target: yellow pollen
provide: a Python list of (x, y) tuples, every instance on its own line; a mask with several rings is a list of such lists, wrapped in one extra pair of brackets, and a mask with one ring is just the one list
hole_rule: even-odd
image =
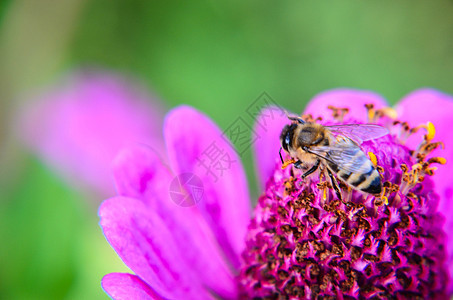
[(426, 136), (426, 138), (429, 142), (430, 141), (434, 138), (436, 132), (435, 127), (433, 124), (434, 123), (428, 122), (426, 126), (427, 126), (427, 130), (428, 132)]
[(376, 166), (377, 168), (377, 159), (376, 155), (372, 152), (368, 152), (369, 157), (375, 168)]
[(326, 200), (327, 198), (327, 188), (324, 188), (323, 193), (323, 200)]
[(287, 181), (284, 183), (285, 187), (285, 188), (290, 189), (292, 187), (292, 183), (290, 181), (292, 180), (290, 179), (291, 180)]
[(385, 185), (384, 187), (383, 185), (380, 197), (385, 197), (386, 189)]
[(291, 160), (286, 161), (282, 164), (281, 169), (285, 169), (287, 167), (289, 167), (287, 166), (296, 162), (294, 159), (289, 159)]
[(388, 199), (386, 196), (383, 196), (382, 198), (384, 201), (385, 205), (388, 205), (389, 204)]

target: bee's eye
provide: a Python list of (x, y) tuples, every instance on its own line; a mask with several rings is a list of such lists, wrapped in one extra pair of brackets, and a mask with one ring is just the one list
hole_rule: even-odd
[(288, 145), (290, 144), (290, 138), (289, 133), (288, 133), (285, 138), (285, 144)]

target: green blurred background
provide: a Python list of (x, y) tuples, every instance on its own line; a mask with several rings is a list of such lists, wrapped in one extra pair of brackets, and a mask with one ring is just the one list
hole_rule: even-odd
[[(97, 223), (96, 205), (86, 200), (94, 195), (68, 186), (33, 153), (21, 147), (13, 133), (14, 113), (24, 94), (57, 81), (65, 73), (83, 66), (94, 66), (133, 76), (142, 82), (170, 108), (186, 102), (206, 113), (225, 129), (263, 92), (267, 92), (276, 102), (292, 111), (300, 112), (308, 100), (319, 92), (336, 87), (350, 87), (373, 90), (385, 96), (392, 105), (411, 90), (428, 86), (453, 94), (453, 1), (352, 1), (177, 1), (61, 0), (0, 1), (0, 4), (0, 231), (0, 299), (107, 299), (100, 287), (102, 275), (109, 272), (126, 270), (104, 239)], [(248, 151), (243, 158), (255, 197), (258, 193), (253, 174), (252, 154)]]

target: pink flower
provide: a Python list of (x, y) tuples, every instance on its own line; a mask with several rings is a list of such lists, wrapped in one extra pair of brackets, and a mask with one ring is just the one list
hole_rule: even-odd
[[(255, 217), (250, 224), (239, 279), (242, 298), (323, 298), (334, 299), (349, 298), (358, 299), (399, 297), (403, 298), (448, 299), (447, 284), (451, 285), (447, 271), (448, 263), (446, 255), (447, 242), (442, 227), (444, 219), (443, 213), (437, 211), (439, 196), (433, 188), (433, 183), (429, 177), (436, 162), (443, 163), (443, 158), (433, 158), (431, 150), (436, 144), (432, 139), (432, 127), (425, 136), (425, 143), (413, 153), (402, 143), (411, 129), (409, 125), (396, 123), (386, 115), (393, 116), (394, 112), (387, 109), (385, 103), (372, 94), (347, 91), (343, 90), (321, 94), (308, 105), (306, 112), (315, 116), (322, 115), (324, 125), (333, 122), (332, 111), (328, 106), (349, 107), (351, 111), (344, 116), (344, 123), (366, 123), (368, 117), (392, 130), (392, 134), (362, 144), (363, 152), (375, 154), (382, 178), (384, 191), (380, 198), (342, 188), (344, 202), (338, 201), (333, 190), (326, 185), (331, 183), (313, 176), (303, 180), (295, 169), (281, 170), (275, 167), (269, 177), (264, 194), (258, 200)], [(274, 152), (280, 147), (279, 142), (274, 142)], [(371, 104), (375, 107), (366, 109), (365, 104)], [(356, 102), (351, 105), (346, 99)], [(269, 141), (260, 141), (269, 145)]]
[[(444, 217), (450, 225), (453, 214), (449, 210), (437, 211), (437, 202), (443, 205), (451, 178), (428, 177), (432, 163), (423, 168), (424, 181), (410, 180), (416, 160), (408, 148), (401, 141), (408, 132), (383, 114), (392, 114), (382, 98), (370, 92), (337, 90), (320, 94), (308, 104), (305, 113), (323, 117), (322, 122), (333, 122), (332, 111), (326, 106), (349, 107), (349, 113), (343, 118), (346, 123), (363, 123), (374, 114), (375, 121), (391, 128), (391, 135), (363, 144), (364, 150), (376, 154), (378, 164), (382, 167), (386, 204), (373, 196), (344, 190), (345, 203), (335, 202), (335, 193), (325, 186), (320, 186), (316, 175), (303, 182), (291, 168), (281, 171), (278, 153), (280, 147), (279, 136), (288, 119), (271, 108), (265, 109), (257, 119), (256, 129), (260, 138), (255, 144), (258, 175), (265, 190), (258, 202), (254, 218), (249, 226), (249, 197), (243, 169), (235, 152), (222, 137), (222, 132), (205, 116), (190, 107), (175, 108), (166, 118), (164, 132), (170, 166), (164, 165), (157, 154), (144, 146), (125, 149), (115, 160), (114, 173), (119, 195), (104, 202), (100, 208), (101, 225), (108, 241), (135, 275), (112, 273), (103, 277), (102, 286), (113, 299), (187, 299), (277, 297), (309, 298), (319, 296), (339, 298), (380, 297), (398, 297), (447, 298), (452, 282), (448, 277), (446, 250), (452, 255), (452, 243), (441, 229)], [(438, 114), (431, 121), (438, 130), (436, 139), (444, 142), (446, 146), (453, 145), (451, 135), (444, 134), (444, 120)], [(200, 181), (180, 182), (179, 191), (173, 185), (179, 174), (194, 174)], [(431, 90), (423, 98), (428, 99), (433, 107), (447, 97)], [(222, 163), (227, 163), (227, 169), (206, 163), (214, 153), (221, 153)], [(175, 192), (183, 198), (190, 195), (194, 206), (179, 207), (180, 198), (175, 198)], [(396, 110), (405, 112), (412, 104), (403, 99)], [(411, 122), (419, 110), (409, 114), (402, 113), (401, 117)], [(449, 160), (453, 159), (452, 153), (436, 151)], [(443, 107), (452, 112), (452, 103), (447, 100)], [(373, 104), (375, 108), (367, 110), (364, 104)], [(430, 154), (420, 162), (429, 160)], [(410, 123), (410, 128), (420, 125)], [(418, 136), (422, 142), (421, 128)]]
[(129, 144), (142, 143), (154, 145), (155, 149), (162, 152), (161, 121), (162, 111), (158, 104), (141, 87), (117, 75), (98, 71), (86, 71), (72, 74), (54, 86), (49, 88), (39, 96), (28, 102), (22, 113), (20, 128), (24, 141), (33, 151), (37, 153), (63, 177), (72, 185), (85, 186), (104, 195), (114, 195), (110, 164), (120, 149)]

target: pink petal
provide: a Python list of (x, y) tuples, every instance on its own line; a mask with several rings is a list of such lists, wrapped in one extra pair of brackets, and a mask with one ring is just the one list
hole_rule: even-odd
[(311, 114), (315, 118), (319, 116), (323, 117), (323, 120), (333, 120), (332, 111), (327, 107), (331, 105), (340, 108), (349, 108), (348, 118), (363, 122), (367, 122), (367, 109), (365, 108), (365, 104), (374, 104), (375, 108), (380, 108), (388, 106), (386, 100), (379, 95), (373, 92), (361, 90), (345, 89), (336, 89), (324, 92), (323, 92), (315, 96), (308, 104), (304, 112), (306, 114)]
[[(453, 238), (451, 235), (453, 232), (453, 176), (451, 170), (453, 166), (453, 132), (452, 127), (453, 123), (452, 119), (453, 113), (453, 97), (432, 89), (420, 89), (404, 97), (396, 107), (398, 114), (398, 118), (403, 121), (407, 121), (412, 126), (416, 126), (430, 121), (435, 125), (436, 131), (436, 135), (434, 141), (442, 141), (445, 145), (445, 149), (435, 151), (433, 156), (441, 156), (447, 158), (447, 164), (443, 166), (439, 166), (435, 176), (432, 178), (441, 197), (439, 204), (439, 211), (445, 214), (446, 220), (444, 227), (445, 232), (450, 235), (448, 245), (450, 277), (453, 278)], [(422, 139), (422, 133), (412, 136), (407, 142), (409, 147), (416, 148)], [(453, 290), (453, 279), (450, 284), (450, 290)]]
[(179, 249), (185, 246), (176, 243), (172, 237), (172, 233), (156, 213), (148, 208), (144, 203), (138, 200), (124, 197), (116, 197), (103, 202), (99, 211), (101, 219), (100, 224), (108, 241), (128, 267), (132, 270), (158, 294), (165, 298), (176, 299), (212, 299), (211, 295), (202, 287), (191, 266), (186, 265)]
[(159, 155), (155, 150), (144, 145), (131, 145), (120, 150), (112, 163), (113, 172), (118, 195), (120, 195), (144, 200), (151, 208), (156, 209), (160, 204), (168, 205), (165, 201), (169, 200), (167, 196), (169, 191), (167, 186), (174, 176), (168, 168), (163, 164)]
[(126, 144), (140, 142), (152, 145), (159, 150), (163, 149), (163, 143), (161, 135), (161, 111), (156, 102), (151, 99), (142, 89), (123, 78), (111, 74), (99, 72), (79, 72), (54, 86), (40, 96), (36, 102), (30, 103), (23, 113), (22, 129), (25, 141), (33, 151), (37, 152), (66, 179), (69, 183), (92, 188), (107, 195), (112, 195), (113, 187), (110, 172), (110, 164), (119, 149)]
[(189, 207), (184, 207), (176, 204), (175, 199), (170, 197), (170, 193), (174, 190), (172, 184), (176, 177), (163, 165), (157, 153), (151, 149), (143, 146), (136, 146), (123, 149), (114, 161), (114, 172), (119, 195), (132, 197), (144, 201), (150, 209), (158, 215), (172, 234), (174, 241), (180, 246), (179, 250), (184, 259), (191, 267), (202, 284), (224, 298), (233, 298), (237, 295), (235, 279), (210, 228), (206, 221), (195, 206)]
[(101, 284), (104, 290), (112, 299), (118, 300), (141, 299), (139, 300), (154, 299), (162, 299), (144, 282), (138, 277), (134, 275), (125, 273), (111, 273), (104, 276), (102, 280)]
[(200, 178), (204, 186), (204, 197), (197, 206), (213, 230), (220, 244), (235, 267), (239, 266), (239, 256), (244, 246), (244, 240), (250, 217), (250, 206), (249, 195), (246, 178), (242, 165), (238, 156), (227, 140), (222, 137), (222, 132), (209, 118), (192, 108), (186, 106), (182, 106), (171, 111), (167, 116), (164, 126), (164, 136), (166, 141), (169, 160), (176, 174), (187, 173), (194, 174)]
[(261, 188), (264, 188), (265, 184), (270, 176), (273, 174), (276, 164), (281, 163), (279, 155), (280, 143), (280, 135), (282, 130), (285, 125), (290, 123), (285, 113), (281, 113), (276, 107), (267, 107), (262, 110), (258, 116), (254, 128), (258, 137), (257, 141), (253, 144), (255, 156), (255, 162), (258, 177)]
[[(445, 149), (441, 150), (436, 150), (435, 154), (447, 158), (447, 165), (438, 167), (436, 174), (433, 178), (440, 189), (442, 198), (440, 208), (443, 210), (452, 204), (453, 194), (453, 177), (451, 172), (449, 166), (453, 166), (453, 132), (451, 128), (453, 124), (452, 118), (453, 114), (453, 97), (431, 89), (421, 89), (410, 94), (401, 100), (396, 107), (399, 119), (409, 122), (410, 126), (415, 126), (426, 123), (429, 121), (433, 123), (436, 129), (435, 141), (442, 141), (445, 145)], [(407, 142), (407, 145), (415, 149), (422, 140), (423, 130), (421, 133), (413, 135)]]

